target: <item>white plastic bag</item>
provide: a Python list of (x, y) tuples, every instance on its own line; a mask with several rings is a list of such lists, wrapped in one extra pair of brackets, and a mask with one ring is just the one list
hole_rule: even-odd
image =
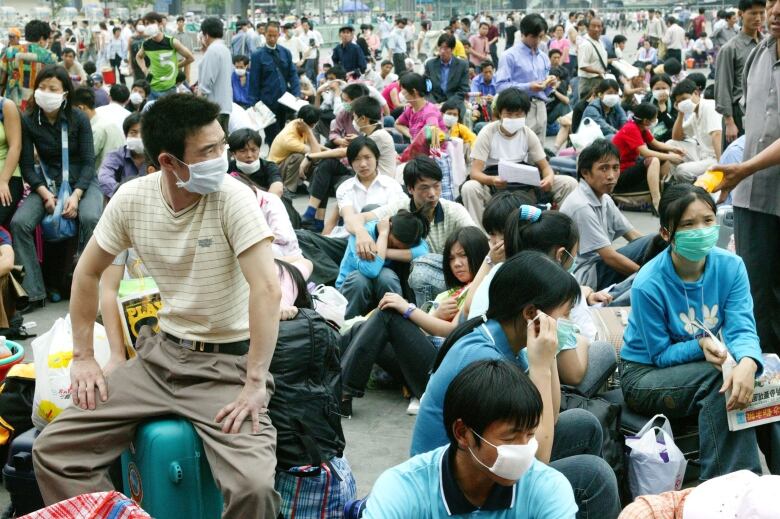
[[(634, 498), (643, 495), (654, 494), (681, 489), (687, 462), (679, 448), (675, 445), (672, 431), (667, 418), (663, 414), (658, 414), (648, 421), (642, 429), (634, 436), (626, 437), (626, 446), (630, 448), (628, 467), (629, 488)], [(662, 427), (654, 426), (654, 421), (659, 418), (663, 419)]]
[(464, 150), (464, 143), (462, 139), (458, 138), (452, 138), (449, 144), (448, 152), (451, 158), (451, 187), (454, 197), (457, 198), (460, 194), (459, 190), (461, 185), (466, 181), (467, 173)]
[[(50, 330), (35, 339), (32, 343), (36, 372), (36, 382), (32, 410), (32, 422), (40, 431), (66, 408), (71, 405), (70, 384), (70, 366), (73, 356), (73, 339), (70, 319), (68, 314), (65, 318), (58, 318)], [(100, 366), (104, 367), (110, 359), (110, 349), (104, 326), (94, 323), (93, 344), (95, 358)]]
[(335, 287), (319, 284), (312, 293), (312, 298), (315, 311), (319, 313), (325, 319), (334, 323), (340, 328), (344, 323), (346, 310), (348, 301)]
[(588, 117), (582, 119), (579, 127), (577, 133), (571, 134), (569, 137), (577, 153), (579, 153), (591, 144), (596, 140), (604, 137), (603, 133), (598, 124)]

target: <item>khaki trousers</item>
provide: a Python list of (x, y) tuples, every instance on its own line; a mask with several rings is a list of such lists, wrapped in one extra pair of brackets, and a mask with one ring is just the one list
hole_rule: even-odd
[(542, 100), (532, 96), (531, 101), (531, 107), (526, 117), (526, 125), (535, 133), (543, 147), (544, 147), (546, 135), (547, 117), (546, 105)]
[[(482, 229), (482, 218), (486, 204), (492, 196), (495, 189), (474, 180), (468, 180), (461, 188), (461, 195), (463, 204), (475, 223)], [(573, 177), (555, 174), (552, 187), (553, 202), (559, 207), (565, 198), (572, 192), (577, 189), (578, 183)]]
[[(280, 496), (274, 489), (276, 432), (267, 413), (260, 415), (261, 433), (252, 435), (250, 422), (245, 420), (238, 434), (224, 434), (213, 418), (223, 406), (235, 400), (242, 389), (246, 376), (246, 356), (197, 352), (186, 349), (164, 338), (162, 334), (153, 335), (149, 326), (142, 328), (137, 344), (138, 355), (107, 377), (108, 401), (98, 402), (95, 410), (83, 410), (74, 406), (63, 411), (37, 438), (33, 450), (34, 470), (46, 505), (82, 494), (113, 489), (106, 468), (129, 446), (139, 422), (162, 415), (177, 414), (191, 421), (202, 441), (216, 483), (224, 498), (224, 518), (276, 518), (280, 508)], [(273, 379), (269, 376), (267, 384), (269, 400), (273, 392)]]
[(298, 186), (301, 182), (299, 171), (301, 163), (302, 163), (306, 155), (299, 153), (292, 153), (279, 164), (279, 167), (285, 189), (293, 193), (297, 191)]

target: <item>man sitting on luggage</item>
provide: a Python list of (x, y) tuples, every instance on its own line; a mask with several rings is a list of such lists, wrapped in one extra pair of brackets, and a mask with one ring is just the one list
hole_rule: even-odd
[[(560, 211), (572, 218), (577, 225), (580, 235), (579, 248), (574, 275), (581, 284), (598, 291), (624, 280), (639, 270), (645, 259), (645, 254), (653, 235), (644, 236), (634, 228), (617, 207), (609, 195), (613, 192), (620, 174), (620, 154), (616, 146), (604, 139), (598, 139), (579, 154), (577, 172), (580, 179), (578, 188), (563, 202)], [(611, 242), (622, 236), (630, 243), (616, 250)]]
[(542, 402), (539, 392), (519, 367), (502, 360), (483, 360), (471, 364), (452, 380), (446, 392), (443, 408), (444, 424), (451, 444), (417, 456), (384, 472), (376, 482), (367, 501), (364, 515), (365, 519), (420, 519), (459, 516), (494, 518), (573, 518), (578, 511), (571, 485), (561, 473), (534, 458), (538, 445), (533, 433), (541, 418)]
[[(34, 471), (46, 505), (79, 495), (112, 489), (107, 468), (129, 446), (139, 423), (152, 417), (173, 413), (191, 421), (201, 440), (215, 480), (224, 495), (224, 518), (276, 518), (281, 502), (274, 488), (276, 432), (266, 411), (274, 383), (268, 371), (277, 339), (280, 310), (280, 289), (271, 244), (273, 237), (252, 191), (226, 173), (225, 136), (217, 119), (220, 107), (202, 97), (174, 93), (157, 100), (142, 117), (143, 141), (147, 156), (161, 170), (122, 185), (110, 200), (75, 269), (70, 308), (74, 344), (71, 368), (73, 406), (62, 411), (37, 438), (33, 452)], [(102, 370), (93, 356), (93, 328), (98, 306), (99, 277), (118, 254), (132, 246), (159, 287), (165, 305), (158, 315), (160, 333), (143, 326), (136, 343), (137, 356), (123, 364)]]

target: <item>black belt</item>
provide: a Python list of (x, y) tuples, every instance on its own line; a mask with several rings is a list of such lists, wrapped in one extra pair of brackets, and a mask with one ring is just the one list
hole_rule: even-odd
[(249, 349), (249, 341), (247, 340), (228, 343), (211, 343), (200, 341), (194, 341), (180, 338), (166, 332), (161, 332), (166, 339), (182, 347), (193, 351), (209, 353), (218, 353), (234, 355), (243, 355), (247, 353)]

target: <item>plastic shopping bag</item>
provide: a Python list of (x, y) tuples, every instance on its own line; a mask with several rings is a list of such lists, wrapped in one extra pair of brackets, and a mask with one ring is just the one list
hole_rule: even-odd
[(580, 152), (591, 144), (596, 140), (604, 137), (603, 133), (599, 125), (586, 116), (581, 122), (577, 132), (570, 135), (570, 139), (573, 146), (578, 153)]
[[(70, 366), (73, 356), (73, 339), (70, 319), (68, 314), (65, 318), (58, 318), (50, 330), (33, 341), (32, 345), (36, 366), (36, 383), (33, 401), (32, 422), (40, 431), (66, 408), (71, 405), (70, 384)], [(109, 343), (103, 326), (96, 323), (94, 327), (93, 338), (94, 355), (99, 365), (103, 367), (108, 363), (110, 355)]]
[[(630, 450), (628, 461), (628, 469), (629, 487), (633, 498), (643, 495), (654, 494), (681, 489), (687, 463), (680, 449), (675, 445), (672, 431), (667, 418), (660, 413), (649, 420), (636, 436), (626, 436), (626, 445)], [(663, 419), (663, 424), (659, 427), (653, 425), (658, 418)]]
[(344, 323), (346, 310), (348, 302), (344, 296), (334, 287), (320, 284), (312, 292), (312, 297), (314, 310), (327, 320), (333, 322), (340, 328)]

